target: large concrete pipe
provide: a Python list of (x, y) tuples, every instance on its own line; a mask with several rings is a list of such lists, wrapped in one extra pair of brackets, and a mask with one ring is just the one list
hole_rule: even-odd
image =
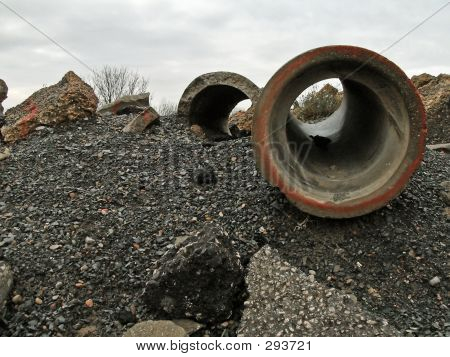
[(185, 90), (180, 100), (178, 107), (178, 115), (187, 119), (189, 125), (197, 124), (203, 129), (208, 136), (223, 135), (229, 135), (228, 120), (230, 114), (234, 107), (240, 102), (249, 98), (254, 104), (258, 100), (260, 93), (260, 89), (251, 81), (245, 77), (235, 73), (227, 72), (214, 72), (201, 75), (192, 81)]
[[(263, 176), (273, 185), (278, 187), (294, 205), (304, 211), (317, 216), (339, 218), (358, 216), (371, 212), (385, 205), (400, 193), (422, 160), (426, 135), (426, 120), (422, 102), (413, 84), (401, 69), (381, 55), (365, 49), (351, 46), (328, 46), (306, 52), (288, 62), (272, 77), (264, 89), (257, 106), (253, 122), (253, 141), (257, 165)], [(299, 94), (316, 82), (331, 78), (339, 78), (343, 86), (344, 94), (342, 103), (335, 113), (316, 124), (303, 123), (289, 115), (291, 106)]]

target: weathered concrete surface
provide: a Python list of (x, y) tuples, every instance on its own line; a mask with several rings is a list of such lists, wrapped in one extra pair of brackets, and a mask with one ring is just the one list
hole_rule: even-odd
[(180, 326), (171, 321), (163, 320), (158, 320), (154, 321), (147, 321), (138, 323), (133, 326), (124, 333), (124, 337), (187, 337), (188, 335), (183, 327)]
[[(263, 91), (254, 115), (252, 135), (257, 165), (263, 176), (273, 185), (279, 188), (293, 204), (304, 211), (317, 216), (339, 218), (359, 216), (375, 210), (385, 205), (401, 192), (421, 162), (425, 146), (426, 132), (425, 111), (419, 95), (409, 78), (392, 62), (372, 51), (352, 46), (328, 46), (309, 51), (293, 59), (281, 68), (270, 80)], [(303, 123), (290, 116), (290, 109), (297, 96), (313, 83), (338, 76), (345, 90), (342, 104), (332, 115), (317, 123)]]
[(3, 310), (7, 300), (13, 284), (13, 274), (10, 266), (4, 262), (0, 260), (0, 319), (2, 318), (3, 314)]
[(137, 113), (141, 112), (151, 105), (149, 104), (150, 98), (150, 93), (143, 93), (141, 94), (124, 96), (109, 104), (107, 104), (98, 109), (98, 114), (110, 114), (119, 115), (124, 114)]
[(71, 71), (64, 75), (61, 81), (54, 85), (43, 88), (33, 94), (26, 100), (22, 103), (6, 112), (6, 125), (1, 128), (1, 132), (6, 142), (13, 142), (24, 138), (39, 125), (47, 125), (51, 126), (56, 125), (65, 121), (72, 121), (93, 116), (97, 108), (98, 100), (92, 88), (73, 72)]
[(388, 325), (387, 321), (371, 314), (364, 310), (354, 295), (349, 295), (333, 288), (329, 288), (315, 281), (313, 275), (308, 276), (281, 259), (275, 250), (266, 245), (251, 258), (246, 279), (249, 295), (243, 306), (245, 306), (237, 336), (260, 337), (325, 336), (329, 337), (344, 336), (395, 336), (399, 334), (395, 329)]
[(123, 132), (132, 133), (142, 133), (149, 125), (153, 123), (160, 118), (159, 114), (151, 107), (147, 107), (144, 111), (137, 115), (123, 128)]
[(209, 137), (218, 134), (230, 134), (228, 126), (228, 119), (231, 112), (236, 105), (243, 100), (250, 99), (254, 105), (259, 98), (260, 90), (252, 81), (238, 74), (229, 72), (214, 72), (201, 75), (192, 81), (186, 89), (183, 94), (178, 105), (178, 115), (186, 119), (190, 127), (195, 124), (201, 126)]

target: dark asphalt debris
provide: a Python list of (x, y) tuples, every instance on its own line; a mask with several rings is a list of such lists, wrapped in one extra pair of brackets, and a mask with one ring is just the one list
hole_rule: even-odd
[[(152, 266), (183, 237), (196, 235), (211, 221), (225, 231), (244, 264), (265, 244), (277, 249), (282, 259), (310, 276), (312, 271), (317, 282), (355, 296), (367, 311), (384, 319), (404, 336), (449, 336), (449, 220), (441, 194), (441, 183), (448, 180), (449, 156), (443, 153), (427, 151), (424, 162), (403, 193), (386, 207), (363, 217), (341, 220), (326, 219), (309, 216), (292, 206), (278, 189), (271, 187), (256, 171), (250, 138), (246, 137), (205, 145), (176, 117), (163, 117), (160, 124), (138, 135), (124, 135), (121, 130), (131, 117), (123, 115), (67, 123), (54, 128), (42, 127), (25, 140), (10, 147), (12, 155), (0, 162), (0, 258), (11, 265), (14, 275), (14, 283), (0, 327), (1, 336), (70, 336), (83, 335), (120, 336), (135, 322), (153, 319), (142, 300), (142, 293), (151, 276)], [(243, 291), (241, 302), (230, 320), (206, 326), (198, 335), (231, 336), (236, 334), (246, 295)], [(212, 168), (217, 182), (213, 185), (201, 186), (192, 180), (191, 172), (204, 167)]]

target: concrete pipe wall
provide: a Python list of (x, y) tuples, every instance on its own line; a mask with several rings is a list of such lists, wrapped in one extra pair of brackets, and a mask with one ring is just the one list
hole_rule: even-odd
[[(317, 216), (339, 218), (359, 216), (375, 210), (385, 205), (400, 193), (422, 160), (426, 135), (426, 122), (423, 104), (413, 84), (400, 68), (382, 56), (366, 49), (349, 46), (328, 46), (306, 52), (288, 62), (273, 76), (265, 87), (257, 106), (253, 121), (252, 137), (257, 165), (263, 176), (273, 185), (278, 187), (294, 205), (304, 211)], [(301, 122), (290, 114), (290, 108), (300, 93), (316, 82), (337, 77), (341, 81), (344, 91), (343, 103), (331, 116), (315, 124)]]
[(208, 136), (222, 135), (224, 134), (229, 135), (228, 120), (230, 113), (238, 103), (249, 98), (254, 104), (258, 100), (261, 90), (251, 81), (245, 77), (235, 73), (229, 72), (213, 72), (199, 76), (190, 83), (184, 92), (179, 102), (178, 109), (178, 115), (185, 118), (189, 125), (197, 124), (203, 129)]

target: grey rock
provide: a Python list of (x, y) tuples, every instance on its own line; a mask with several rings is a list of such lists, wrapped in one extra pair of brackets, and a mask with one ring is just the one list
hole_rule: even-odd
[(176, 237), (175, 242), (175, 247), (178, 248), (190, 237), (186, 235), (187, 236), (182, 236)]
[(48, 248), (53, 251), (54, 251), (62, 247), (62, 245), (56, 244), (52, 245)]
[(231, 316), (243, 278), (243, 268), (241, 264), (239, 255), (232, 245), (228, 236), (216, 227), (209, 225), (197, 236), (192, 236), (185, 240), (179, 248), (173, 247), (161, 258), (145, 290), (144, 299), (151, 312), (160, 318), (170, 317), (172, 319), (192, 318), (202, 322), (214, 322), (223, 321)]
[(430, 279), (429, 283), (431, 286), (435, 286), (439, 284), (441, 280), (440, 279), (438, 276), (433, 277), (432, 279)]
[(7, 148), (5, 148), (1, 151), (0, 152), (0, 161), (6, 160), (7, 158), (11, 156), (11, 152), (9, 148), (5, 147)]
[(126, 337), (186, 337), (187, 335), (186, 331), (180, 326), (171, 321), (165, 320), (157, 320), (155, 321), (151, 320), (149, 321), (141, 322), (136, 324), (126, 331), (123, 336)]
[(437, 144), (427, 145), (427, 148), (431, 150), (442, 151), (448, 153), (450, 153), (450, 143), (445, 143), (443, 144)]
[(374, 316), (364, 310), (360, 304), (351, 296), (333, 288), (329, 288), (317, 282), (309, 280), (308, 276), (280, 258), (277, 251), (266, 246), (251, 258), (246, 281), (250, 298), (244, 304), (245, 308), (238, 332), (238, 336), (247, 336), (251, 337), (268, 336), (286, 337), (293, 336), (394, 336), (399, 334), (395, 329), (388, 325), (386, 320)]
[(12, 297), (12, 302), (17, 305), (22, 303), (23, 301), (23, 297), (21, 295), (17, 294)]
[(173, 320), (173, 322), (184, 329), (187, 335), (190, 335), (205, 327), (205, 325), (198, 323), (198, 322), (186, 319), (181, 319), (179, 320)]
[(85, 240), (85, 244), (88, 245), (93, 245), (95, 243), (95, 239), (94, 239), (90, 237), (86, 237)]
[(450, 206), (450, 181), (443, 181), (440, 186), (444, 189), (440, 192), (440, 194), (443, 200), (446, 205)]

